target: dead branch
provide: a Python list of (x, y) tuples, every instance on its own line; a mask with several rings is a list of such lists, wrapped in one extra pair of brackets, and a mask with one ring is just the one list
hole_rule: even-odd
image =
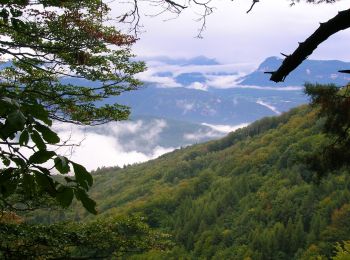
[(249, 13), (253, 8), (256, 3), (260, 1), (258, 0), (253, 0), (252, 4), (250, 8), (246, 13)]
[(341, 11), (334, 17), (328, 21), (324, 23), (320, 23), (319, 28), (308, 38), (303, 42), (299, 43), (298, 47), (292, 54), (287, 56), (284, 60), (281, 66), (275, 71), (266, 73), (272, 74), (270, 80), (275, 82), (279, 82), (284, 81), (285, 77), (291, 72), (299, 66), (318, 46), (320, 44), (326, 40), (332, 35), (342, 30), (348, 29), (350, 26), (350, 9), (346, 9), (348, 10)]

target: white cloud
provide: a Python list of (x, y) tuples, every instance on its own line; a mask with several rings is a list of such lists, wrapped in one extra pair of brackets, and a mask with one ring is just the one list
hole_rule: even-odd
[(267, 86), (263, 86), (245, 85), (235, 85), (237, 86), (233, 86), (233, 88), (250, 89), (268, 90), (285, 91), (297, 91), (302, 90), (305, 88), (301, 86), (293, 86), (281, 87)]
[(249, 125), (249, 123), (244, 123), (237, 125), (216, 125), (204, 123), (201, 124), (207, 126), (208, 126), (214, 130), (218, 131), (222, 133), (227, 133), (232, 132), (238, 129), (245, 127)]
[[(220, 73), (235, 74), (239, 73), (244, 75), (253, 71), (257, 68), (255, 63), (231, 63), (215, 65), (189, 65), (183, 66), (166, 64), (153, 59), (153, 57), (147, 57), (147, 64), (148, 68), (147, 72), (152, 75), (162, 72), (171, 72), (175, 77), (180, 74), (187, 73), (198, 72), (209, 75)], [(171, 52), (167, 55), (171, 57)], [(138, 58), (142, 60), (142, 56)], [(158, 59), (155, 56), (154, 59)], [(190, 56), (193, 57), (193, 55)]]
[(209, 131), (199, 130), (193, 133), (188, 133), (184, 134), (184, 138), (189, 141), (194, 142), (200, 142), (206, 139), (215, 139), (223, 136), (223, 134), (219, 132), (215, 131)]
[(147, 131), (141, 133), (140, 137), (152, 143), (156, 142), (157, 139), (159, 135), (163, 130), (163, 129), (167, 127), (165, 120), (159, 119), (155, 119), (154, 121), (154, 125), (151, 125), (151, 127), (148, 127)]
[(217, 125), (205, 123), (202, 123), (203, 126), (206, 126), (210, 128), (208, 129), (201, 129), (193, 133), (188, 133), (184, 134), (184, 138), (192, 142), (200, 142), (204, 140), (213, 139), (217, 139), (226, 135), (227, 133), (232, 132), (240, 128), (242, 128), (248, 125), (248, 123), (244, 123), (237, 125)]
[(137, 78), (142, 81), (145, 82), (150, 82), (158, 84), (161, 87), (181, 87), (182, 85), (178, 83), (171, 77), (162, 77), (154, 75), (157, 71), (151, 68), (149, 68), (149, 69), (141, 73), (137, 74)]
[(198, 82), (193, 82), (191, 85), (187, 86), (187, 88), (199, 90), (206, 91), (208, 91), (208, 86), (205, 84)]
[(210, 87), (226, 89), (227, 88), (232, 88), (237, 85), (238, 82), (236, 81), (243, 75), (221, 75), (219, 76), (210, 76), (207, 82), (207, 85), (211, 86)]
[(176, 100), (176, 105), (178, 108), (183, 109), (183, 114), (187, 114), (186, 113), (191, 111), (194, 110), (195, 106), (195, 103), (191, 102), (189, 102), (186, 100)]
[(156, 119), (146, 123), (143, 121), (110, 123), (103, 126), (87, 127), (65, 124), (55, 124), (55, 128), (62, 140), (69, 140), (68, 144), (80, 144), (79, 146), (73, 147), (64, 147), (59, 149), (59, 153), (69, 157), (72, 160), (82, 164), (88, 169), (91, 170), (104, 166), (122, 166), (146, 161), (157, 157), (167, 152), (173, 151), (176, 147), (160, 147), (157, 143), (159, 135), (167, 126), (165, 120)]
[(277, 108), (268, 103), (263, 101), (264, 100), (258, 99), (256, 103), (268, 108), (269, 109), (278, 115), (282, 114), (281, 113), (281, 112), (277, 110)]

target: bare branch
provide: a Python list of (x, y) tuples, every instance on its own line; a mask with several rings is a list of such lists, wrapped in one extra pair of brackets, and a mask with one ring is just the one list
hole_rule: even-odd
[(320, 27), (308, 38), (304, 42), (300, 43), (298, 48), (290, 55), (285, 58), (282, 64), (276, 71), (272, 72), (270, 79), (275, 82), (279, 82), (284, 81), (285, 77), (289, 75), (289, 73), (299, 66), (318, 46), (320, 44), (326, 40), (332, 35), (342, 30), (348, 29), (350, 26), (350, 9), (348, 9), (338, 13), (337, 15), (325, 23), (320, 23)]
[(259, 0), (253, 0), (252, 4), (250, 8), (246, 13), (249, 13), (253, 8), (255, 4), (259, 2)]

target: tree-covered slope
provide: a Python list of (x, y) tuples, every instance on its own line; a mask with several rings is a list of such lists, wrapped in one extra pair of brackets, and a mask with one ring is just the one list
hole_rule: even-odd
[[(220, 140), (176, 150), (155, 160), (121, 169), (105, 169), (95, 173), (95, 183), (91, 195), (97, 201), (101, 217), (123, 214), (135, 214), (144, 216), (150, 226), (171, 234), (176, 245), (170, 252), (152, 252), (142, 257), (153, 259), (176, 259), (183, 257), (190, 259), (314, 259), (326, 259), (334, 254), (336, 242), (350, 240), (350, 179), (349, 170), (345, 168), (322, 179), (318, 184), (314, 173), (308, 170), (303, 161), (329, 141), (320, 131), (323, 121), (316, 117), (316, 111), (304, 105), (278, 117), (265, 118), (235, 132)], [(74, 213), (76, 218), (82, 219), (86, 216), (81, 209)]]

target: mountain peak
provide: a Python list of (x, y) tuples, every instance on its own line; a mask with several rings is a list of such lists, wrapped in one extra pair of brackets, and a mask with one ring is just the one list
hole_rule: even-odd
[(350, 67), (350, 63), (334, 60), (306, 60), (296, 69), (287, 76), (285, 81), (277, 84), (269, 80), (270, 75), (264, 74), (264, 72), (277, 70), (282, 63), (283, 59), (278, 57), (268, 57), (260, 64), (257, 70), (243, 77), (240, 83), (242, 85), (267, 86), (303, 86), (307, 82), (311, 83), (330, 84), (332, 83), (337, 85), (342, 86), (348, 83), (349, 77), (346, 75), (339, 73), (338, 70)]
[(200, 55), (202, 56), (197, 56), (193, 58), (187, 60), (187, 63), (183, 65), (219, 65), (220, 63), (216, 61), (216, 59), (205, 57), (207, 56)]
[(267, 58), (259, 65), (258, 71), (259, 70), (264, 70), (266, 68), (276, 69), (282, 62), (282, 59), (278, 57), (274, 56), (272, 56)]

